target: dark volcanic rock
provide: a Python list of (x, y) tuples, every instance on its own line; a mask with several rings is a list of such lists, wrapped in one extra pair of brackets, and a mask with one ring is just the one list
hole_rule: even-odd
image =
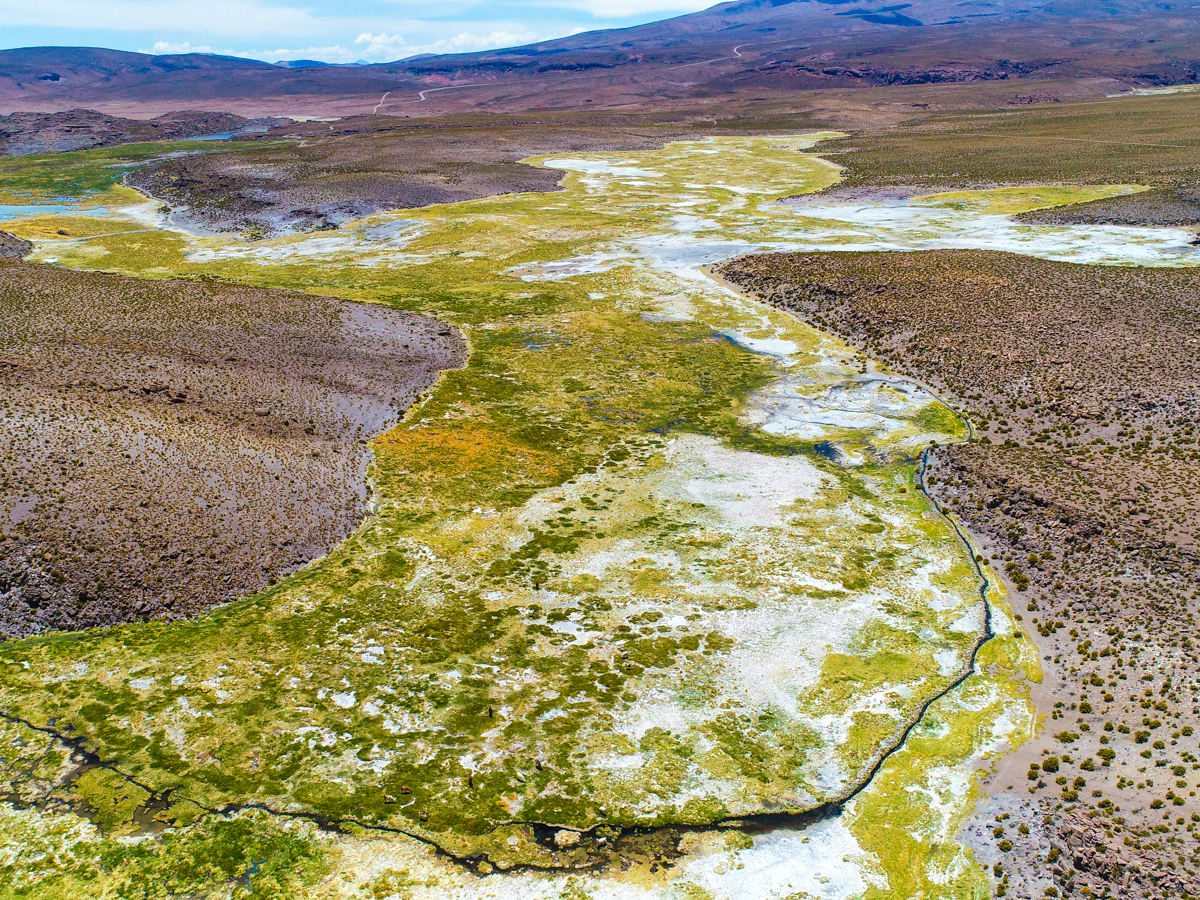
[(323, 122), (298, 123), (274, 129), (264, 137), (239, 141), (238, 146), (215, 154), (178, 156), (130, 172), (126, 183), (176, 208), (174, 222), (219, 231), (243, 231), (254, 236), (332, 230), (343, 222), (381, 211), (461, 201), (504, 193), (557, 190), (564, 172), (522, 163), (521, 159), (545, 152), (652, 148), (688, 131), (667, 126), (646, 127), (624, 123), (622, 128), (516, 126), (465, 124), (430, 129), (427, 125), (383, 116), (357, 116), (331, 124)]

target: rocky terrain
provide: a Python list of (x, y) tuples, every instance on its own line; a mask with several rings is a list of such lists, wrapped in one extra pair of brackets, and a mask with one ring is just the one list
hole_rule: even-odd
[(889, 367), (927, 382), (969, 415), (977, 432), (972, 442), (936, 451), (928, 479), (931, 492), (965, 524), (993, 569), (1004, 578), (1044, 661), (1045, 680), (1031, 689), (1045, 720), (1039, 737), (1003, 759), (966, 839), (993, 870), (998, 895), (1149, 897), (1200, 893), (1200, 744), (1200, 652), (1194, 634), (1200, 598), (1200, 428), (1200, 288), (1192, 271), (1077, 266), (984, 251), (935, 251), (914, 253), (774, 254), (741, 258), (718, 267), (720, 276), (850, 342)]
[(0, 633), (12, 637), (56, 629), (95, 627), (133, 620), (186, 617), (252, 592), (319, 555), (356, 525), (367, 509), (367, 438), (386, 428), (433, 382), (439, 370), (460, 364), (466, 349), (459, 334), (429, 317), (285, 291), (246, 288), (214, 281), (144, 281), (17, 262), (0, 262)]
[(8, 232), (0, 231), (0, 259), (22, 259), (31, 252), (33, 247), (32, 243)]
[(108, 115), (89, 109), (73, 109), (54, 113), (15, 112), (7, 116), (0, 116), (0, 155), (17, 156), (98, 148), (133, 142), (174, 140), (243, 131), (275, 124), (272, 119), (249, 119), (230, 113), (198, 111), (171, 112), (149, 120), (124, 118)]
[(170, 157), (130, 173), (127, 183), (175, 207), (174, 221), (216, 231), (243, 231), (253, 237), (333, 229), (343, 222), (387, 209), (410, 208), (516, 192), (557, 190), (563, 172), (518, 162), (536, 153), (613, 149), (647, 149), (693, 130), (684, 125), (652, 125), (635, 116), (616, 130), (573, 120), (561, 125), (463, 118), (435, 127), (388, 116), (359, 116), (332, 122), (293, 123), (275, 128), (260, 139), (239, 142), (238, 148), (215, 154)]

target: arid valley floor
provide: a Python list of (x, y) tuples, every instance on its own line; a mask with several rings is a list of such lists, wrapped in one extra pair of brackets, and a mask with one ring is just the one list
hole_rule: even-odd
[[(304, 122), (255, 108), (145, 120), (55, 111), (10, 117), (0, 194), (0, 898), (118, 897), (691, 900), (1200, 896), (1200, 281), (1200, 90), (1146, 87), (1109, 97), (1091, 80), (999, 86), (990, 81), (867, 87), (785, 103), (777, 92), (725, 108), (695, 97), (609, 110), (448, 110), (425, 119), (380, 113)], [(244, 133), (231, 140), (194, 140), (208, 127)]]

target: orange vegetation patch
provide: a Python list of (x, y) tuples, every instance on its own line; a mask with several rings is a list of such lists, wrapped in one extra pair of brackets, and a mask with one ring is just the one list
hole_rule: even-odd
[(424, 482), (467, 480), (479, 490), (485, 485), (511, 486), (522, 483), (544, 485), (557, 484), (567, 476), (561, 453), (553, 453), (516, 442), (511, 435), (474, 423), (458, 426), (439, 426), (436, 431), (421, 427), (406, 428), (402, 426), (388, 431), (373, 442), (379, 466), (393, 476), (414, 478)]

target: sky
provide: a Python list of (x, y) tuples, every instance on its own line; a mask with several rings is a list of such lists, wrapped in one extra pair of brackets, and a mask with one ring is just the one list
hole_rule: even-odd
[(211, 52), (268, 60), (314, 59), (335, 63), (388, 61), (422, 53), (466, 52), (525, 44), (595, 29), (625, 27), (695, 11), (713, 4), (715, 0), (431, 0), (0, 0), (0, 46), (5, 48), (52, 45), (88, 46), (154, 53)]

